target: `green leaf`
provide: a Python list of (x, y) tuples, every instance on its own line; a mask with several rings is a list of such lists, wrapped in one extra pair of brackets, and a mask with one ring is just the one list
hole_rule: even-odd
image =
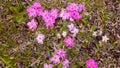
[(9, 7), (10, 11), (14, 13), (18, 13), (19, 12), (17, 8), (15, 7)]
[(22, 16), (16, 16), (16, 21), (19, 23), (23, 23), (25, 20), (26, 19)]
[(62, 63), (59, 63), (58, 68), (62, 68)]
[(92, 32), (93, 31), (98, 27), (95, 25), (93, 25), (91, 28)]
[(78, 37), (87, 37), (87, 32), (79, 32)]
[(93, 38), (89, 36), (88, 36), (87, 40), (90, 42), (92, 42)]
[(83, 66), (84, 66), (85, 62), (76, 62), (76, 63), (78, 67)]
[(18, 4), (17, 9), (18, 7), (18, 11), (19, 11), (24, 8), (23, 7), (21, 0)]
[(78, 68), (76, 64), (75, 63), (77, 62), (73, 61), (75, 62), (71, 63), (70, 67), (73, 68)]
[(74, 50), (74, 52), (72, 49), (68, 49), (67, 52), (69, 57), (73, 60), (77, 54), (78, 52)]

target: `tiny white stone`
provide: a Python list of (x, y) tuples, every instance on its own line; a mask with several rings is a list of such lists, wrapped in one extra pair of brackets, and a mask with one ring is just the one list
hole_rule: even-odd
[(61, 38), (61, 34), (59, 33), (57, 33), (57, 38), (61, 39), (59, 38)]
[(102, 40), (103, 42), (107, 42), (109, 39), (106, 35), (104, 36), (102, 36)]
[(95, 30), (92, 35), (95, 37), (97, 36), (97, 32)]
[(62, 34), (63, 37), (66, 37), (67, 36), (67, 32), (65, 31), (63, 31)]

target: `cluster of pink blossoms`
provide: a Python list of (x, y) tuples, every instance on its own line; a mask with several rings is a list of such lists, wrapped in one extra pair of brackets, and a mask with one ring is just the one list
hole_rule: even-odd
[[(65, 8), (67, 9), (63, 9), (60, 14), (60, 17), (64, 20), (71, 20), (69, 21), (79, 20), (83, 17), (82, 16), (80, 13), (85, 10), (85, 4), (83, 3), (81, 4), (71, 3)], [(67, 26), (69, 31), (73, 34), (72, 36), (75, 37), (76, 35), (79, 31), (79, 29), (77, 29), (73, 23), (69, 23), (71, 24), (67, 24), (69, 25)], [(74, 44), (74, 38), (71, 38), (70, 36), (67, 36), (64, 40), (66, 46), (73, 46)]]
[[(43, 9), (39, 2), (35, 2), (35, 3), (27, 8), (28, 16), (30, 17), (34, 17), (41, 16), (42, 12), (42, 8)], [(35, 19), (32, 19), (31, 22), (28, 22), (27, 25), (29, 28), (30, 29), (34, 29), (34, 31), (37, 27), (38, 23), (33, 20)]]
[[(41, 16), (42, 18), (45, 22), (45, 26), (48, 27), (53, 27), (56, 19), (57, 19), (58, 15), (58, 9), (51, 9), (50, 11), (48, 10), (43, 10), (43, 9), (39, 2), (35, 2), (31, 7), (30, 5), (27, 9), (28, 15), (30, 17), (34, 17)], [(30, 27), (32, 26), (31, 24)], [(29, 27), (29, 26), (28, 25), (28, 27)]]
[(85, 4), (83, 2), (82, 4), (70, 3), (71, 4), (67, 6), (66, 9), (62, 9), (62, 10), (59, 16), (64, 20), (73, 20), (71, 21), (75, 20), (79, 20), (83, 17), (82, 16), (80, 13), (84, 10), (85, 10)]
[[(60, 13), (61, 14), (58, 14), (59, 10), (58, 9), (44, 10), (43, 9), (40, 3), (39, 2), (35, 2), (35, 3), (27, 8), (28, 16), (30, 17), (34, 17), (41, 16), (42, 18), (45, 22), (45, 26), (48, 27), (53, 27), (55, 23), (55, 21), (58, 17), (58, 16), (62, 18), (62, 20), (71, 20), (69, 21), (80, 20), (82, 17), (81, 12), (85, 10), (85, 4), (83, 3), (81, 4), (71, 3), (65, 8), (67, 9), (62, 9)], [(69, 63), (70, 63), (68, 59), (66, 59), (66, 55), (67, 55), (65, 51), (62, 49), (58, 49), (54, 55), (52, 55), (54, 56), (50, 58), (50, 61), (55, 64), (58, 63), (60, 63), (61, 59), (63, 60), (62, 63), (62, 68), (69, 68)], [(78, 34), (79, 29), (77, 29), (73, 23), (69, 23), (71, 24), (67, 24), (69, 25), (67, 26), (69, 31), (73, 34), (73, 37), (76, 36), (77, 32)], [(97, 62), (96, 63), (94, 59), (90, 59), (86, 61), (86, 64), (87, 68), (96, 68), (98, 67), (98, 63)], [(74, 45), (74, 38), (73, 38), (69, 36), (67, 36), (64, 40), (65, 45), (68, 47), (68, 46), (70, 47)], [(33, 18), (31, 21), (27, 23), (27, 25), (29, 29), (33, 29), (35, 30), (37, 28), (38, 22), (36, 22)], [(36, 38), (37, 42), (41, 44), (43, 44), (43, 39), (44, 41), (45, 37), (43, 34), (38, 34), (38, 36)], [(46, 68), (51, 68), (54, 66), (51, 64), (47, 64), (45, 63), (43, 67)]]
[[(85, 10), (85, 6), (84, 3), (80, 4), (73, 3), (69, 3), (71, 4), (67, 6), (66, 9), (63, 9), (60, 14), (58, 14), (59, 10), (57, 9), (51, 9), (50, 11), (48, 10), (43, 10), (43, 8), (39, 2), (35, 2), (35, 3), (27, 8), (28, 15), (29, 17), (33, 17), (42, 16), (42, 18), (45, 22), (45, 25), (48, 27), (53, 27), (55, 23), (55, 21), (59, 15), (60, 18), (61, 16), (63, 20), (69, 20), (67, 19), (74, 20), (79, 20), (83, 17), (82, 16), (80, 13), (84, 10)], [(29, 26), (27, 27), (29, 27), (33, 26), (31, 25)]]

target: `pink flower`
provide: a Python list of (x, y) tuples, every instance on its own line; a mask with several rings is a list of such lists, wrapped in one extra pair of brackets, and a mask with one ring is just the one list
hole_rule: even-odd
[(79, 29), (75, 28), (74, 29), (71, 33), (77, 34), (79, 31)]
[(73, 12), (69, 12), (72, 19), (76, 20), (80, 20), (82, 17), (81, 13), (80, 15), (79, 12), (75, 11), (71, 11)]
[(69, 11), (78, 11), (79, 9), (78, 4), (72, 3), (70, 3), (69, 7), (68, 5), (66, 9)]
[(55, 53), (51, 59), (50, 57), (50, 61), (54, 63), (55, 64), (60, 62), (60, 57), (56, 54)]
[(36, 39), (38, 43), (43, 44), (43, 41), (45, 37), (43, 34), (38, 34), (37, 38)]
[(75, 27), (73, 23), (71, 23), (67, 25), (68, 28), (70, 32), (74, 30)]
[(69, 29), (71, 33), (76, 34), (78, 33), (79, 29), (78, 29), (75, 27), (74, 26), (71, 30)]
[(76, 28), (73, 23), (71, 23), (67, 26), (70, 32), (74, 34), (71, 36), (75, 37), (76, 35), (79, 31), (80, 30)]
[(36, 20), (32, 19), (31, 22), (28, 22), (27, 25), (29, 28), (30, 29), (34, 29), (34, 31), (37, 27), (38, 23), (34, 21)]
[(66, 57), (66, 53), (63, 49), (59, 49), (58, 51), (57, 49), (57, 55), (61, 56), (59, 57), (61, 58), (65, 58)]
[(45, 63), (43, 68), (52, 68), (54, 66), (51, 64), (47, 64)]
[(33, 5), (27, 8), (28, 16), (31, 17), (41, 16), (42, 11), (42, 7), (39, 2), (35, 2)]
[(31, 17), (36, 17), (37, 15), (36, 10), (31, 6), (27, 8), (28, 16)]
[(74, 28), (73, 31), (70, 32), (74, 34), (72, 36), (74, 37), (78, 34), (79, 30), (80, 29)]
[(46, 27), (53, 27), (55, 22), (55, 19), (50, 18), (52, 17), (47, 17), (49, 18), (45, 20), (45, 23)]
[(58, 17), (58, 11), (60, 10), (56, 9), (51, 9), (50, 13), (54, 20), (55, 19)]
[(42, 10), (38, 10), (38, 13), (37, 11), (38, 16), (42, 16), (43, 11)]
[(64, 40), (66, 46), (73, 46), (74, 39), (69, 36), (67, 36)]
[(75, 27), (73, 23), (71, 23), (67, 26), (69, 30), (71, 33), (78, 33), (78, 29)]
[(42, 17), (44, 21), (45, 20), (49, 17), (49, 11), (48, 10), (44, 10), (42, 13)]
[(60, 14), (60, 18), (61, 16), (62, 20), (66, 20), (70, 19), (70, 15), (69, 12), (68, 12), (64, 10), (62, 10)]
[(94, 59), (90, 59), (86, 61), (87, 68), (98, 68), (98, 64), (97, 61), (96, 63)]
[(31, 6), (33, 6), (35, 10), (41, 10), (42, 8), (41, 4), (38, 2), (33, 2), (35, 3)]
[(87, 8), (85, 8), (85, 4), (83, 3), (78, 5), (79, 7), (79, 12), (83, 11)]
[(40, 3), (39, 2), (35, 2), (33, 5), (34, 9), (35, 9), (37, 14), (39, 15), (37, 16), (41, 16), (42, 12), (42, 8), (43, 9)]
[(69, 68), (69, 63), (70, 63), (68, 59), (65, 59), (62, 63), (62, 68)]
[(44, 10), (44, 12), (42, 14), (42, 18), (45, 22), (46, 27), (53, 27), (55, 22), (55, 20), (50, 14), (48, 10)]

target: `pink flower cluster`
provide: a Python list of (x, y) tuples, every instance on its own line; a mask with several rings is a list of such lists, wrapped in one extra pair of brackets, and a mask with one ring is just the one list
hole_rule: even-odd
[[(59, 15), (58, 12), (60, 11), (57, 9), (52, 8), (49, 12), (49, 10), (43, 10), (43, 8), (39, 2), (34, 2), (36, 3), (32, 3), (34, 4), (30, 6), (27, 8), (28, 15), (29, 17), (33, 17), (42, 16), (42, 18), (45, 22), (45, 26), (48, 27), (53, 27), (55, 23), (56, 18), (57, 20), (58, 15), (61, 17), (62, 17), (63, 20), (69, 20), (67, 19), (74, 20), (79, 20), (83, 17), (82, 16), (80, 13), (84, 10), (85, 10), (85, 5), (83, 2), (82, 4), (70, 3), (71, 4), (67, 6), (66, 9), (62, 9), (61, 13)], [(29, 27), (33, 26), (31, 25), (32, 26), (27, 26)]]
[(58, 11), (60, 10), (56, 9), (51, 9), (50, 11), (46, 10), (43, 10), (43, 9), (39, 2), (35, 2), (33, 5), (27, 8), (28, 15), (29, 17), (33, 17), (42, 16), (42, 18), (45, 22), (46, 27), (53, 27), (56, 19), (57, 19), (58, 15)]
[(98, 68), (98, 64), (97, 61), (96, 63), (94, 59), (90, 59), (86, 61), (87, 68)]
[[(29, 29), (33, 29), (35, 30), (37, 28), (38, 22), (37, 22), (34, 20), (35, 18), (33, 17), (41, 16), (45, 23), (46, 28), (47, 27), (53, 27), (55, 24), (55, 22), (58, 17), (58, 16), (62, 18), (62, 20), (71, 20), (69, 21), (79, 20), (83, 17), (82, 16), (81, 12), (85, 10), (85, 4), (83, 3), (81, 4), (71, 3), (65, 8), (67, 9), (62, 9), (59, 15), (59, 10), (54, 8), (53, 8), (49, 10), (44, 9), (43, 11), (43, 8), (39, 2), (34, 2), (33, 5), (32, 5), (27, 8), (27, 12), (29, 17), (34, 18), (34, 19), (33, 18), (29, 23), (28, 21), (27, 25)], [(68, 59), (66, 59), (67, 54), (66, 53), (63, 49), (58, 49), (54, 55), (50, 58), (50, 60), (53, 64), (60, 63), (62, 58), (62, 65), (63, 67), (61, 68), (69, 68), (69, 63), (70, 63)], [(73, 37), (70, 36), (69, 35), (68, 37), (66, 32), (62, 32), (64, 33), (62, 34), (65, 38), (64, 40), (65, 46), (70, 47), (74, 46), (74, 38), (72, 38), (75, 37), (79, 30), (80, 29), (77, 29), (73, 23), (69, 23), (71, 24), (67, 24), (69, 25), (67, 26), (70, 33), (71, 32), (73, 34)], [(94, 60), (91, 59), (91, 60), (86, 61), (87, 67), (88, 68), (97, 68), (98, 65), (97, 64)], [(36, 36), (36, 40), (39, 44), (43, 44), (45, 42), (43, 42), (45, 38), (45, 35), (43, 34), (38, 34), (37, 38)], [(52, 68), (53, 66), (54, 65), (50, 64), (45, 63), (43, 67), (46, 68)]]
[(71, 3), (65, 8), (67, 9), (62, 9), (61, 14), (60, 12), (60, 17), (64, 20), (69, 20), (70, 19), (75, 20), (79, 20), (83, 17), (82, 16), (80, 13), (84, 10), (85, 10), (85, 4), (83, 3), (81, 4)]

